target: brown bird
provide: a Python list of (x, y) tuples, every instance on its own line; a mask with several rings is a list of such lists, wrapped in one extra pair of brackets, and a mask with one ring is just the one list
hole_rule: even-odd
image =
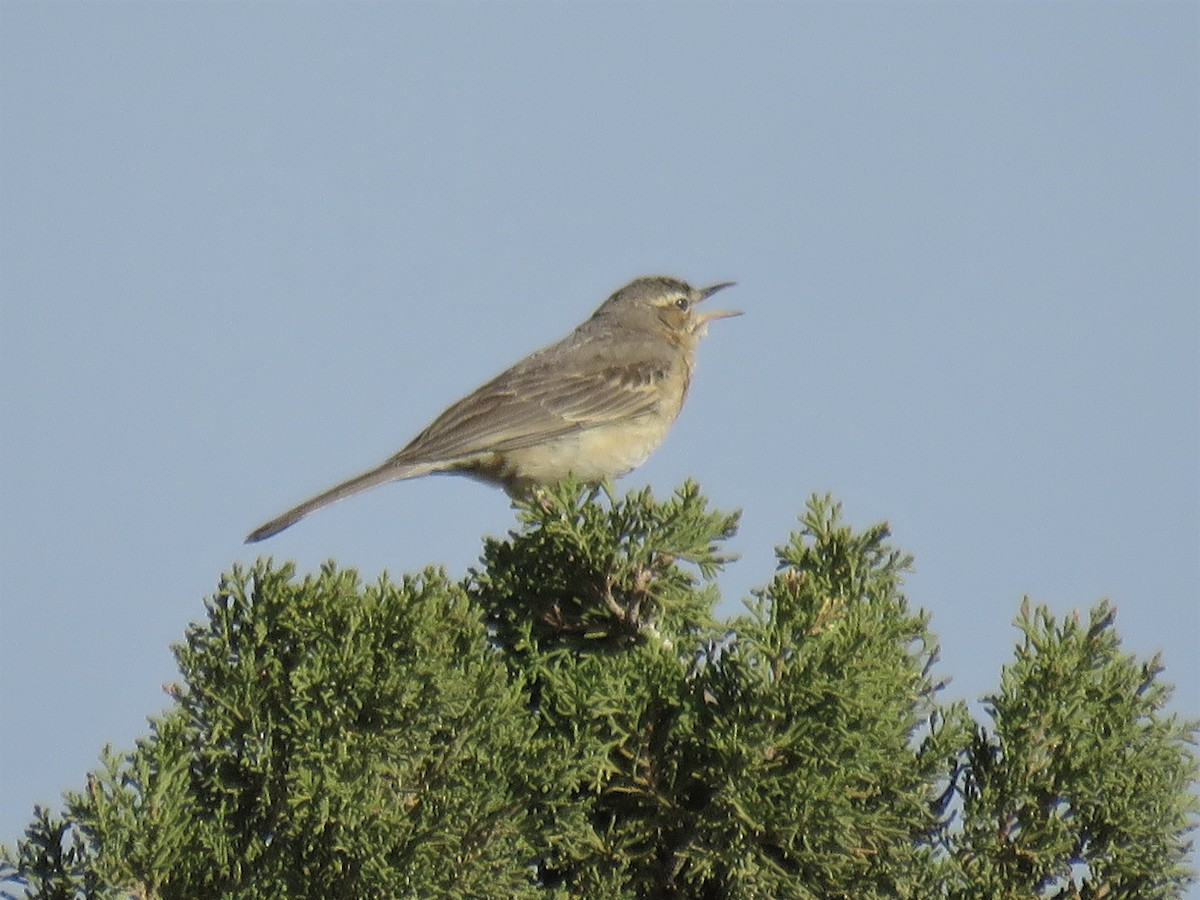
[(322, 492), (248, 534), (247, 544), (269, 538), (321, 507), (383, 483), (437, 473), (460, 473), (502, 486), (512, 496), (526, 496), (535, 486), (554, 483), (571, 474), (586, 482), (618, 477), (641, 465), (661, 443), (683, 406), (694, 368), (696, 348), (712, 320), (741, 314), (734, 310), (699, 311), (695, 306), (733, 282), (696, 289), (677, 279), (659, 276), (639, 278), (617, 291), (567, 337), (528, 356), (444, 411), (403, 449), (378, 466)]

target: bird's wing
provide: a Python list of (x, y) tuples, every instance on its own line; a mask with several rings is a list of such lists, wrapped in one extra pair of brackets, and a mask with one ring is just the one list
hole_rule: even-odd
[(670, 359), (659, 353), (631, 353), (618, 360), (578, 348), (567, 364), (550, 352), (526, 359), (447, 409), (390, 461), (400, 463), (462, 459), (486, 452), (504, 452), (534, 445), (553, 438), (650, 413), (661, 401), (661, 382), (670, 375)]

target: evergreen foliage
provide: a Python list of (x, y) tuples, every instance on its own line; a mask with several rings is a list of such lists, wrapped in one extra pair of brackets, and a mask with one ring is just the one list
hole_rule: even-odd
[(176, 652), (182, 678), (171, 690), (173, 705), (129, 753), (104, 752), (101, 766), (56, 816), (39, 807), (18, 846), (0, 853), (2, 896), (182, 898), (586, 897), (605, 898), (1179, 898), (1190, 882), (1188, 833), (1196, 818), (1195, 726), (1163, 711), (1171, 689), (1159, 680), (1160, 665), (1121, 654), (1110, 605), (1101, 602), (1086, 621), (1023, 605), (1017, 624), (1023, 639), (987, 705), (988, 725), (974, 723), (964, 704), (940, 702), (935, 643), (926, 613), (910, 609), (901, 587), (910, 559), (889, 545), (886, 525), (851, 530), (832, 499), (813, 497), (772, 578), (731, 622), (717, 622), (715, 578), (738, 516), (712, 511), (691, 482), (662, 502), (644, 490), (621, 498), (566, 482), (518, 509), (518, 527), (504, 540), (486, 540), (480, 567), (458, 583), (437, 569), (368, 585), (330, 563), (306, 579), (266, 559), (227, 574)]

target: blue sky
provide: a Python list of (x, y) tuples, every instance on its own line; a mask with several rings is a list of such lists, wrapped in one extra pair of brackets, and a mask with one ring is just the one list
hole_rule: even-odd
[(514, 521), (504, 494), (464, 479), (432, 478), (388, 486), (323, 511), (263, 546), (241, 546), (250, 527), (401, 447), (440, 409), (530, 350), (562, 336), (630, 277), (663, 271), (700, 283), (737, 279), (721, 300), (747, 315), (713, 325), (687, 407), (663, 448), (620, 485), (668, 491), (693, 475), (718, 507), (744, 509), (738, 561), (721, 576), (725, 614), (773, 572), (773, 555), (812, 492), (833, 492), (857, 526), (884, 519), (916, 561), (908, 596), (932, 613), (953, 695), (973, 700), (993, 688), (1018, 636), (1011, 624), (1024, 594), (1062, 614), (1112, 597), (1128, 650), (1163, 653), (1179, 713), (1200, 716), (1200, 125), (1199, 6), (1190, 3), (1068, 4), (39, 4), (0, 4), (0, 385), (0, 841), (14, 841), (37, 803), (81, 785), (104, 743), (130, 748), (176, 674), (170, 651), (227, 567), (264, 551), (313, 569), (331, 557), (371, 578), (440, 562), (458, 576), (477, 560), (482, 535), (503, 533)]

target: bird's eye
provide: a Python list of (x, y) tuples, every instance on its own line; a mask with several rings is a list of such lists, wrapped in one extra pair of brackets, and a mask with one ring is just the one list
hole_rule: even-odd
[(675, 301), (675, 305), (679, 310), (683, 311), (687, 311), (689, 307), (689, 300), (686, 298), (680, 298)]

